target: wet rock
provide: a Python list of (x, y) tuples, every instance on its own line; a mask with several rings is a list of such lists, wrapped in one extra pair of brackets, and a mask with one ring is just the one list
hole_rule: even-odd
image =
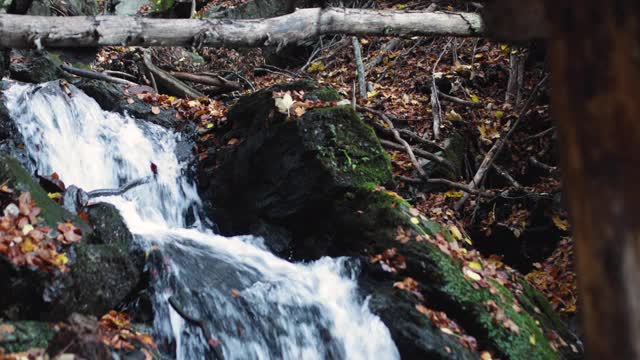
[(405, 291), (393, 287), (393, 282), (376, 281), (367, 276), (362, 276), (363, 280), (359, 285), (363, 292), (370, 296), (369, 307), (374, 314), (378, 315), (388, 328), (400, 352), (401, 358), (407, 360), (432, 359), (454, 359), (458, 360), (479, 358), (471, 350), (466, 348), (455, 338), (444, 333), (437, 327), (423, 314), (418, 311), (416, 307), (420, 302), (416, 297)]
[(176, 110), (169, 108), (161, 108), (157, 114), (152, 110), (153, 106), (143, 101), (134, 95), (126, 96), (124, 86), (97, 80), (82, 79), (74, 83), (74, 85), (91, 97), (101, 106), (103, 110), (126, 114), (137, 119), (164, 127), (180, 133), (181, 136), (178, 142), (176, 151), (179, 160), (183, 163), (191, 164), (195, 161), (194, 156), (193, 149), (195, 145), (196, 131), (194, 123), (189, 121), (185, 121), (178, 119)]
[(129, 253), (133, 263), (140, 273), (143, 271), (144, 263), (144, 251), (140, 245), (135, 242), (133, 236), (126, 225), (125, 222), (117, 208), (111, 204), (105, 203), (97, 203), (88, 207), (89, 222), (92, 228), (92, 235), (87, 239), (87, 243), (94, 244), (111, 245), (116, 247), (122, 251)]
[[(2, 98), (0, 94), (0, 149), (4, 146), (10, 147), (17, 142), (22, 142), (19, 140), (20, 136), (15, 125), (11, 119), (8, 110), (2, 101)], [(1, 84), (0, 87), (1, 90)]]
[(3, 350), (6, 353), (22, 352), (32, 348), (46, 348), (48, 343), (55, 334), (55, 330), (52, 324), (38, 321), (8, 321), (4, 322), (0, 321), (0, 354)]
[(11, 78), (19, 81), (33, 83), (41, 83), (55, 80), (64, 77), (64, 73), (59, 66), (61, 63), (58, 59), (45, 51), (29, 50), (13, 50), (10, 57), (21, 59), (18, 61), (12, 62), (9, 68)]
[[(0, 48), (0, 80), (4, 77), (8, 70), (9, 66), (9, 55), (7, 50), (3, 48)], [(2, 5), (2, 0), (0, 0), (0, 9)], [(0, 11), (2, 14), (1, 10)]]
[(99, 80), (92, 80), (83, 79), (73, 84), (95, 100), (104, 110), (121, 113), (125, 113), (135, 118), (143, 120), (168, 128), (176, 129), (180, 123), (184, 123), (178, 120), (176, 111), (172, 109), (163, 109), (157, 114), (152, 113), (152, 105), (141, 100), (136, 96), (126, 96), (124, 90), (124, 86)]

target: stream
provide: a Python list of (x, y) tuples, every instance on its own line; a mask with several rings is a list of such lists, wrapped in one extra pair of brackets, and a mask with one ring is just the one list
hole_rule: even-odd
[[(160, 256), (149, 257), (154, 314), (154, 336), (159, 344), (169, 344), (167, 349), (177, 359), (344, 359), (398, 359), (398, 351), (385, 325), (369, 311), (366, 299), (359, 293), (355, 279), (358, 270), (355, 262), (347, 258), (324, 258), (308, 263), (293, 263), (275, 256), (265, 248), (260, 238), (251, 236), (225, 237), (214, 234), (212, 225), (215, 219), (206, 219), (195, 184), (187, 175), (175, 152), (181, 135), (158, 126), (115, 113), (103, 111), (94, 100), (71, 85), (65, 92), (56, 81), (38, 85), (13, 84), (5, 93), (7, 106), (24, 140), (31, 171), (46, 175), (56, 172), (67, 185), (73, 184), (87, 191), (106, 188), (117, 188), (133, 180), (152, 175), (151, 164), (157, 164), (158, 173), (154, 181), (129, 191), (122, 196), (99, 198), (118, 207), (137, 242)], [(178, 303), (189, 316), (200, 320), (211, 338), (207, 339), (203, 328), (184, 318), (170, 305), (170, 299)]]

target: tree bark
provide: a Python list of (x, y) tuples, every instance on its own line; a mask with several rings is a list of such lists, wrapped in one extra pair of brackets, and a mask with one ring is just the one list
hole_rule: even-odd
[(640, 153), (637, 148), (640, 142), (640, 3), (636, 0), (601, 1), (591, 0), (547, 0), (547, 10), (551, 24), (550, 56), (553, 76), (552, 84), (553, 96), (552, 104), (561, 146), (563, 176), (568, 198), (577, 249), (577, 260), (586, 342), (586, 352), (590, 359), (640, 359), (640, 220)]
[(31, 48), (40, 45), (47, 48), (113, 46), (191, 46), (195, 44), (202, 46), (236, 48), (275, 45), (283, 46), (287, 44), (299, 42), (322, 35), (333, 34), (396, 36), (432, 35), (477, 36), (483, 33), (482, 20), (478, 14), (469, 13), (406, 11), (393, 11), (331, 8), (298, 9), (295, 13), (269, 19), (249, 20), (233, 20), (157, 19), (130, 17), (99, 16), (95, 17), (40, 17), (36, 16), (0, 15), (0, 47)]

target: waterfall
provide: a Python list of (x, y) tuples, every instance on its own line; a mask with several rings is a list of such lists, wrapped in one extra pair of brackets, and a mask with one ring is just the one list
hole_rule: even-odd
[(100, 198), (119, 209), (136, 240), (159, 256), (151, 256), (148, 265), (153, 267), (154, 335), (165, 343), (175, 345), (175, 358), (180, 359), (216, 358), (210, 350), (211, 339), (206, 339), (203, 329), (184, 319), (169, 304), (169, 298), (177, 300), (190, 316), (200, 319), (225, 359), (398, 359), (398, 352), (385, 325), (369, 311), (366, 300), (359, 296), (355, 279), (357, 269), (349, 258), (325, 258), (309, 263), (292, 263), (273, 255), (262, 246), (261, 239), (252, 236), (224, 237), (214, 234), (202, 217), (202, 204), (194, 183), (183, 173), (184, 165), (178, 161), (174, 151), (181, 135), (158, 126), (117, 114), (103, 111), (95, 101), (73, 86), (64, 92), (56, 82), (37, 85), (14, 84), (5, 92), (6, 104), (25, 142), (25, 148), (32, 162), (31, 169), (41, 174), (57, 172), (67, 185), (73, 184), (87, 191), (102, 188), (116, 188), (128, 182), (151, 174), (150, 165), (157, 164), (158, 174), (154, 182), (137, 187), (122, 196)]

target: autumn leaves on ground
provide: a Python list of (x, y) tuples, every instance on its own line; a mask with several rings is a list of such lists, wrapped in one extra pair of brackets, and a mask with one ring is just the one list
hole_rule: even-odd
[[(326, 37), (306, 49), (303, 56), (281, 60), (279, 66), (267, 65), (260, 50), (156, 48), (152, 51), (154, 64), (167, 71), (214, 74), (243, 85), (241, 91), (192, 99), (147, 92), (135, 87), (127, 90), (132, 104), (134, 97), (152, 105), (152, 113), (173, 107), (183, 122), (197, 125), (198, 142), (196, 150), (199, 161), (206, 161), (211, 147), (233, 147), (245, 141), (243, 133), (233, 133), (227, 119), (227, 111), (240, 96), (280, 83), (310, 79), (334, 88), (347, 100), (342, 103), (355, 106), (365, 121), (375, 129), (392, 162), (395, 185), (377, 190), (408, 200), (415, 221), (422, 216), (445, 226), (453, 239), (446, 239), (441, 235), (422, 239), (437, 245), (442, 252), (462, 261), (464, 277), (475, 282), (474, 286), (498, 293), (493, 281), (515, 292), (522, 291), (522, 285), (513, 280), (517, 271), (544, 294), (553, 306), (568, 321), (573, 321), (576, 312), (577, 294), (573, 264), (573, 247), (557, 169), (556, 140), (549, 112), (544, 45), (533, 43), (518, 47), (478, 38), (360, 38), (366, 79), (366, 98), (359, 96), (353, 45), (350, 37)], [(0, 183), (0, 253), (16, 265), (35, 267), (45, 272), (68, 271), (68, 245), (82, 240), (82, 231), (70, 223), (60, 223), (53, 229), (44, 225), (39, 217), (41, 210), (30, 196)], [(113, 310), (102, 316), (95, 336), (112, 348), (123, 350), (138, 348), (150, 358), (156, 346), (151, 337), (132, 328), (126, 311)], [(144, 53), (138, 48), (103, 48), (97, 54), (95, 70), (128, 73), (141, 83), (153, 87), (152, 79), (137, 66)], [(339, 101), (307, 100), (304, 91), (280, 91), (272, 93), (277, 109), (291, 119), (299, 118), (311, 109), (335, 106)], [(493, 358), (491, 353), (478, 348), (476, 340), (444, 312), (418, 304), (416, 308), (445, 333), (456, 335), (464, 346), (479, 353), (483, 359)], [(370, 255), (370, 263), (379, 263), (392, 272), (405, 267), (405, 259), (390, 248), (383, 253)], [(429, 6), (425, 1), (375, 1), (377, 8), (420, 9)], [(495, 322), (516, 333), (520, 330), (496, 303), (488, 304)], [(472, 182), (482, 164), (501, 140), (503, 145), (478, 185)], [(417, 282), (409, 276), (392, 286), (420, 297)], [(446, 178), (460, 186), (429, 182), (416, 170), (415, 161), (434, 178)], [(246, 1), (214, 1), (207, 6), (234, 7)], [(417, 160), (412, 160), (406, 147), (396, 140), (396, 130), (409, 145)], [(0, 338), (15, 331), (10, 325), (0, 325)], [(399, 227), (396, 241), (407, 242), (410, 236)], [(522, 74), (514, 87), (508, 83), (519, 70)], [(192, 84), (206, 95), (210, 89), (206, 85)], [(519, 59), (526, 59), (520, 71), (514, 64)], [(50, 197), (59, 201), (59, 194), (51, 193)], [(435, 116), (441, 125), (433, 127)], [(466, 6), (449, 10), (469, 10)], [(515, 303), (512, 311), (522, 311)], [(27, 355), (13, 354), (8, 359)], [(457, 169), (451, 173), (450, 162)]]

